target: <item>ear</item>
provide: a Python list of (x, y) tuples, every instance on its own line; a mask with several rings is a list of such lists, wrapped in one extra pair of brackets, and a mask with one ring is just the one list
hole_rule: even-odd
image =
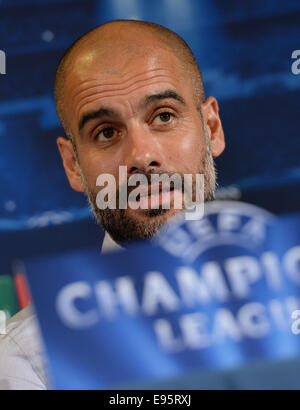
[(225, 139), (222, 125), (221, 120), (219, 116), (219, 109), (217, 100), (213, 97), (208, 97), (201, 105), (202, 111), (207, 128), (210, 136), (211, 146), (212, 153), (213, 157), (217, 157), (224, 151), (225, 147)]
[(58, 148), (62, 159), (64, 168), (70, 184), (75, 191), (84, 192), (84, 186), (81, 179), (79, 167), (76, 158), (72, 143), (71, 141), (66, 139), (62, 137), (58, 137), (57, 142)]

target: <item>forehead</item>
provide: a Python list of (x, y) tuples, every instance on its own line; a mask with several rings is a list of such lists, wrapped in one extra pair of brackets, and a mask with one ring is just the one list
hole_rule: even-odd
[(171, 82), (173, 86), (179, 89), (187, 88), (186, 72), (181, 61), (167, 48), (156, 48), (135, 52), (124, 50), (117, 50), (99, 54), (92, 52), (87, 53), (77, 58), (73, 66), (68, 73), (65, 85), (65, 104), (76, 103), (81, 100), (96, 92), (100, 95), (104, 96), (108, 93), (114, 95), (114, 93), (121, 95), (137, 88), (142, 90), (143, 86), (151, 85), (155, 83)]
[[(122, 75), (130, 67), (140, 64), (148, 64), (153, 65), (160, 61), (164, 65), (169, 65), (171, 63), (176, 63), (176, 66), (180, 65), (180, 61), (174, 54), (179, 54), (168, 46), (155, 38), (144, 33), (137, 32), (134, 38), (116, 39), (114, 36), (110, 39), (103, 39), (101, 45), (95, 40), (89, 44), (83, 44), (74, 54), (72, 65), (73, 70), (70, 71), (80, 76), (85, 75), (91, 71), (99, 70), (104, 74), (111, 74)], [(105, 46), (103, 42), (107, 40)]]

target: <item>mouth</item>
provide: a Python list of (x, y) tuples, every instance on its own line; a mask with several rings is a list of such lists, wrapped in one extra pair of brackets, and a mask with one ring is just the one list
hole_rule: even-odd
[(134, 209), (138, 208), (143, 209), (158, 209), (164, 205), (165, 209), (168, 209), (174, 196), (174, 183), (172, 182), (166, 185), (162, 183), (149, 185), (145, 186), (139, 187), (139, 193), (134, 200), (128, 201), (130, 207), (134, 206)]

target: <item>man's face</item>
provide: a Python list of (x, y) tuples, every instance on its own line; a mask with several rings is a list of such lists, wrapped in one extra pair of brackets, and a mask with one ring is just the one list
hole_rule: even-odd
[(97, 177), (101, 174), (111, 174), (119, 185), (119, 166), (127, 166), (127, 178), (137, 173), (143, 174), (150, 178), (151, 173), (188, 174), (205, 173), (205, 199), (212, 199), (215, 186), (215, 178), (209, 140), (211, 136), (210, 130), (203, 126), (202, 120), (196, 105), (192, 83), (173, 54), (165, 48), (134, 57), (125, 55), (113, 56), (111, 60), (111, 66), (103, 66), (101, 59), (93, 56), (81, 60), (71, 72), (65, 87), (65, 112), (76, 147), (79, 165), (78, 170), (81, 175), (81, 182), (71, 170), (66, 151), (66, 141), (59, 143), (66, 170), (72, 187), (77, 190), (86, 192), (98, 222), (104, 227), (117, 242), (124, 242), (135, 239), (152, 237), (165, 221), (179, 212), (171, 201), (171, 209), (146, 210), (142, 209), (97, 209), (96, 197), (100, 187), (96, 186)]

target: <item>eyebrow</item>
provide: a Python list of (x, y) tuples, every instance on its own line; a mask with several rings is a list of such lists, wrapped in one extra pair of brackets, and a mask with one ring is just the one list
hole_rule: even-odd
[(100, 119), (103, 117), (115, 117), (119, 115), (113, 110), (109, 108), (108, 108), (103, 107), (99, 109), (94, 111), (88, 112), (82, 116), (80, 120), (78, 125), (79, 131), (81, 131), (87, 122), (88, 122), (94, 119)]
[[(179, 95), (176, 91), (168, 89), (162, 92), (154, 94), (149, 95), (145, 97), (140, 105), (140, 108), (144, 109), (155, 102), (160, 101), (166, 99), (173, 99), (179, 102), (184, 105), (187, 105), (183, 97)], [(119, 117), (118, 113), (110, 108), (102, 107), (94, 111), (88, 112), (81, 117), (78, 126), (80, 132), (88, 121), (96, 119), (100, 119), (103, 117)]]
[(145, 108), (149, 105), (155, 102), (166, 99), (173, 99), (179, 102), (184, 105), (186, 105), (186, 103), (183, 97), (179, 95), (176, 91), (169, 89), (168, 90), (155, 94), (150, 95), (145, 97), (141, 105), (141, 108)]

